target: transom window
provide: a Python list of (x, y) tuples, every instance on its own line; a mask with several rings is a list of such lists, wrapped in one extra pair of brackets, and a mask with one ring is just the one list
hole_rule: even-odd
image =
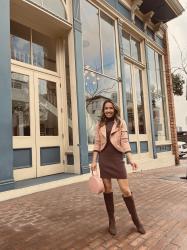
[[(64, 4), (63, 0), (26, 0), (27, 2), (31, 2), (43, 8), (44, 9), (45, 9), (50, 12), (63, 19), (67, 19), (67, 15)], [(66, 4), (66, 1), (65, 2)]]
[(122, 42), (124, 54), (140, 62), (141, 62), (141, 55), (140, 42), (137, 40), (132, 36), (124, 31), (122, 31)]
[(11, 33), (11, 58), (15, 60), (34, 65), (43, 68), (48, 69), (54, 71), (56, 71), (56, 41), (52, 39), (52, 38), (40, 33), (25, 26), (14, 21), (11, 21), (10, 31)]

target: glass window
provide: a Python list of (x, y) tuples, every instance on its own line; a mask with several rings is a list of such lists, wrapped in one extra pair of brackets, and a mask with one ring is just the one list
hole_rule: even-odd
[(58, 16), (64, 19), (67, 19), (66, 11), (63, 3), (63, 0), (25, 0), (30, 2), (30, 1), (34, 3), (51, 12), (57, 16)]
[(139, 134), (146, 134), (145, 114), (144, 107), (144, 96), (143, 92), (142, 77), (142, 71), (137, 68), (135, 68), (134, 72), (135, 76), (136, 94), (137, 104), (138, 118)]
[(44, 0), (43, 3), (43, 7), (48, 10), (55, 14), (56, 15), (62, 18), (66, 18), (65, 19), (67, 18), (66, 15), (65, 7), (64, 6), (62, 0), (54, 0), (56, 1), (52, 0), (54, 1), (50, 0)]
[(80, 0), (81, 6), (82, 23), (83, 37), (83, 47), (84, 61), (84, 65), (88, 68), (92, 69), (98, 72), (101, 72), (102, 70), (100, 43), (99, 26), (99, 12), (97, 8), (96, 8), (85, 0)]
[(101, 12), (101, 35), (102, 43), (103, 61), (103, 66), (104, 74), (110, 76), (115, 77), (117, 76), (116, 65), (116, 52), (115, 47), (116, 49), (115, 40), (115, 36), (114, 21), (106, 15), (105, 14)]
[(25, 63), (31, 63), (31, 53), (30, 46), (31, 48), (30, 36), (31, 30), (25, 26), (22, 25), (13, 21), (11, 21), (10, 31), (11, 35), (11, 58)]
[(12, 82), (12, 118), (13, 122), (12, 126), (13, 132), (13, 136), (30, 136), (30, 111), (29, 90), (29, 76), (13, 72), (12, 72), (11, 76)]
[(38, 32), (34, 31), (32, 33), (32, 40), (33, 58), (33, 65), (44, 68), (54, 71), (56, 71), (56, 43), (53, 39)]
[(117, 103), (119, 102), (118, 95), (118, 82), (114, 80), (106, 78), (93, 72), (87, 71), (86, 69), (85, 74), (85, 76), (86, 106), (87, 130), (88, 136), (88, 142), (89, 144), (93, 144), (95, 133), (95, 126), (101, 114), (102, 105), (105, 100), (109, 98), (113, 100), (116, 104)]
[(73, 145), (73, 132), (72, 115), (72, 110), (71, 93), (70, 78), (69, 65), (69, 61), (68, 44), (68, 40), (66, 40), (65, 47), (65, 55), (66, 71), (66, 80), (67, 96), (67, 102), (68, 118), (68, 133), (69, 141), (69, 145)]
[(132, 58), (133, 58), (138, 61), (141, 61), (140, 45), (140, 42), (135, 39), (132, 37), (131, 38), (131, 54)]
[(153, 112), (154, 125), (155, 133), (155, 137), (156, 141), (158, 141), (167, 140), (169, 136), (168, 131), (167, 116), (166, 105), (166, 101), (164, 83), (163, 67), (162, 62), (162, 56), (155, 52), (154, 51), (154, 50), (149, 47), (147, 47), (148, 55), (148, 66), (149, 84), (151, 87), (152, 106)]
[(129, 56), (138, 61), (141, 61), (141, 55), (140, 42), (133, 37), (129, 34), (124, 31), (122, 31), (122, 42), (123, 50), (125, 55)]
[[(56, 41), (53, 39), (45, 35), (24, 26), (16, 22), (12, 21), (11, 22), (11, 28), (10, 26), (11, 34), (11, 58), (22, 62), (30, 64), (47, 69), (54, 71), (56, 71)], [(32, 37), (32, 44), (31, 41), (31, 35)], [(32, 51), (32, 55), (31, 57), (31, 52)], [(32, 50), (31, 50), (31, 46), (32, 46)]]
[(56, 83), (54, 82), (49, 81), (41, 79), (39, 79), (39, 105), (40, 125), (40, 135), (43, 136), (57, 136), (58, 134), (58, 119), (57, 104), (57, 100)]
[(129, 64), (125, 63), (124, 65), (125, 69), (125, 74), (126, 92), (127, 107), (128, 123), (128, 130), (129, 134), (135, 134), (135, 126), (134, 109), (133, 92), (132, 82), (131, 73), (131, 66)]
[(129, 57), (131, 55), (130, 40), (130, 35), (127, 33), (123, 31), (122, 32), (122, 44), (124, 52), (124, 54), (128, 55)]

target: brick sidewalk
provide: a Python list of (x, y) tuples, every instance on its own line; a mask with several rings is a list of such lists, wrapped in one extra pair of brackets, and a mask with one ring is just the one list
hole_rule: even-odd
[[(107, 229), (108, 223), (102, 195), (99, 196), (90, 194), (86, 182), (65, 186), (7, 201), (0, 203), (0, 250), (45, 250), (78, 249), (82, 250), (95, 249), (99, 250), (106, 249), (114, 250), (119, 249), (129, 250), (133, 249), (170, 250), (180, 249), (187, 250), (187, 181), (181, 181), (175, 180), (174, 176), (184, 176), (185, 172), (185, 167), (169, 167), (155, 170), (147, 171), (143, 173), (129, 174), (129, 179), (131, 188), (134, 194), (138, 212), (145, 226), (147, 232), (144, 236), (137, 233), (122, 200), (116, 181), (113, 182), (114, 186), (114, 194), (116, 215), (118, 234), (113, 237), (108, 234)], [(183, 160), (183, 165), (187, 164), (187, 160)], [(167, 180), (166, 176), (172, 176)]]

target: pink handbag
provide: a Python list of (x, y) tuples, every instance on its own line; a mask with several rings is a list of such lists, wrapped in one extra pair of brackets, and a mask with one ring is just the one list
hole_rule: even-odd
[(89, 183), (88, 181), (89, 188), (92, 193), (99, 194), (103, 192), (104, 192), (104, 185), (102, 180), (99, 175), (97, 171), (92, 171), (92, 174), (90, 178), (89, 179)]

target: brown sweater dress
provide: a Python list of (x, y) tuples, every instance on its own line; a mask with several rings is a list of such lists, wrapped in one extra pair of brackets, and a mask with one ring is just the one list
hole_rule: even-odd
[(127, 174), (123, 159), (123, 153), (119, 151), (114, 147), (110, 141), (110, 135), (114, 121), (113, 119), (108, 119), (106, 123), (106, 127), (107, 143), (105, 147), (99, 154), (99, 160), (100, 176), (101, 178), (105, 178), (109, 179), (113, 178), (118, 179), (127, 179)]

